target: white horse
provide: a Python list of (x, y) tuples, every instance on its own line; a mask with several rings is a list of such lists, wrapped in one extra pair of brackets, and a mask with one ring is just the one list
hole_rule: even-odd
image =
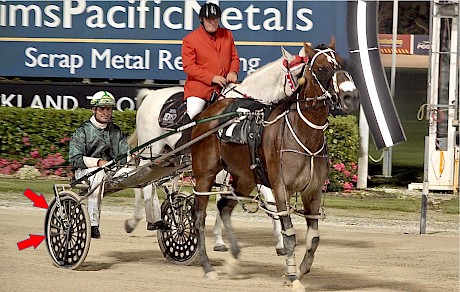
[[(305, 54), (302, 49), (298, 55), (292, 55), (282, 47), (282, 57), (258, 69), (247, 77), (239, 84), (230, 84), (222, 91), (226, 98), (241, 98), (247, 96), (266, 104), (271, 104), (294, 94), (298, 86), (298, 79), (301, 75), (306, 63)], [(160, 127), (158, 123), (161, 108), (168, 98), (175, 94), (183, 92), (183, 87), (171, 87), (156, 90), (140, 89), (137, 98), (138, 108), (136, 118), (136, 130), (130, 138), (130, 144), (137, 140), (137, 146), (147, 142), (168, 132), (168, 130)], [(160, 218), (160, 206), (155, 188), (151, 185), (144, 188), (142, 192), (136, 192), (133, 218), (125, 220), (125, 228), (127, 232), (132, 232), (142, 218), (142, 193), (145, 203), (149, 205), (145, 212), (153, 212), (153, 214), (146, 214), (147, 218)], [(181, 136), (180, 132), (152, 144), (147, 151), (148, 155), (159, 156), (167, 144), (172, 150)], [(284, 255), (284, 247), (279, 218), (273, 217), (274, 234), (277, 240), (276, 251), (278, 255)], [(222, 238), (221, 220), (217, 212), (214, 234), (216, 239), (214, 250), (223, 251), (227, 250)], [(275, 200), (271, 190), (263, 186), (257, 186), (260, 192), (268, 204), (268, 208), (276, 211), (274, 204)], [(222, 183), (225, 174), (219, 176), (216, 180)], [(141, 165), (147, 163), (147, 161), (141, 161)], [(153, 203), (152, 209), (149, 206)]]

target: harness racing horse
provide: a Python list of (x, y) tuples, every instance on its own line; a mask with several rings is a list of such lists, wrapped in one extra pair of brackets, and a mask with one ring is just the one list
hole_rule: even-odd
[[(305, 59), (300, 56), (291, 54), (282, 47), (282, 57), (258, 69), (247, 77), (239, 84), (230, 84), (220, 94), (225, 97), (244, 97), (249, 96), (263, 103), (268, 104), (279, 101), (287, 96), (292, 96), (298, 87), (298, 78), (302, 75), (302, 71), (305, 65)], [(163, 104), (173, 95), (183, 92), (183, 87), (171, 87), (156, 90), (144, 89), (140, 90), (137, 96), (138, 108), (136, 118), (136, 130), (129, 140), (131, 146), (137, 146), (169, 132), (169, 130), (161, 128), (158, 121)], [(136, 192), (133, 218), (125, 220), (125, 230), (129, 233), (133, 231), (142, 217), (142, 195), (146, 205), (146, 215), (159, 217), (160, 207), (155, 189), (150, 185)], [(166, 145), (173, 149), (181, 136), (180, 131), (150, 145), (146, 155), (155, 157), (161, 154)], [(277, 254), (284, 254), (284, 250), (279, 219), (273, 222), (275, 236), (277, 240), (276, 248)], [(222, 239), (220, 217), (217, 216), (215, 225), (216, 247), (225, 247)], [(274, 202), (274, 198), (270, 190), (262, 187), (266, 202)], [(147, 164), (148, 160), (142, 160), (139, 165)], [(299, 54), (304, 55), (303, 48)], [(155, 222), (161, 218), (154, 218)]]
[[(328, 124), (328, 116), (331, 106), (347, 112), (358, 109), (359, 94), (349, 74), (341, 69), (342, 59), (334, 50), (336, 39), (332, 38), (328, 46), (315, 49), (304, 43), (305, 53), (309, 59), (303, 75), (305, 78), (299, 94), (281, 101), (274, 109), (265, 123), (259, 154), (275, 196), (277, 213), (281, 220), (286, 258), (286, 280), (294, 291), (304, 291), (304, 285), (298, 280), (310, 270), (319, 241), (318, 220), (321, 216), (320, 209), (322, 190), (328, 175), (328, 159), (324, 132)], [(196, 179), (195, 196), (195, 206), (196, 226), (198, 230), (198, 246), (200, 261), (206, 277), (212, 279), (218, 279), (218, 274), (213, 268), (206, 253), (205, 242), (205, 228), (206, 208), (209, 200), (208, 193), (218, 172), (225, 167), (233, 177), (232, 187), (236, 196), (248, 196), (258, 181), (251, 168), (251, 155), (248, 146), (223, 142), (215, 135), (211, 135), (191, 146), (193, 172)], [(231, 258), (224, 263), (224, 271), (231, 276), (237, 276), (240, 251), (230, 219), (231, 213), (237, 203), (237, 199), (225, 197), (219, 202), (218, 207), (231, 247)], [(294, 249), (296, 245), (295, 233), (290, 214), (294, 212), (305, 217), (307, 225), (305, 256), (298, 270), (296, 267)], [(224, 99), (215, 103), (201, 113), (199, 119), (219, 115), (234, 99)], [(217, 126), (218, 120), (197, 125), (192, 132), (192, 139)], [(290, 205), (290, 199), (297, 191), (300, 195), (305, 210), (294, 209)]]

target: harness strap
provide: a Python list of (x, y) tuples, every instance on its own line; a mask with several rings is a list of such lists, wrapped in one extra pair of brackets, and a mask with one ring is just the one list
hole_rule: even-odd
[(277, 116), (274, 120), (270, 121), (264, 121), (263, 123), (264, 127), (268, 126), (276, 122), (280, 119), (287, 115), (289, 112), (289, 110), (285, 110), (285, 111)]
[(323, 139), (323, 143), (320, 149), (315, 152), (311, 152), (299, 139), (295, 133), (291, 125), (287, 116), (285, 116), (285, 119), (289, 129), (297, 143), (310, 155), (313, 156), (315, 156), (322, 152), (325, 146), (324, 140)]
[(319, 130), (326, 131), (324, 130), (328, 127), (329, 123), (327, 122), (323, 125), (321, 126), (314, 124), (307, 119), (302, 113), (299, 106), (299, 101), (297, 101), (297, 105), (296, 103), (298, 113), (302, 120), (309, 126), (314, 129)]

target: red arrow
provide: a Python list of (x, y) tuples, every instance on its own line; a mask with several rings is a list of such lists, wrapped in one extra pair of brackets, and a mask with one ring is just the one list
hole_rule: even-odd
[(34, 249), (36, 249), (41, 242), (45, 239), (45, 236), (41, 235), (39, 235), (29, 234), (30, 238), (23, 241), (17, 243), (19, 250), (22, 250), (29, 247), (34, 246)]
[(26, 189), (26, 191), (24, 193), (25, 196), (31, 200), (35, 204), (32, 206), (46, 209), (48, 209), (48, 205), (46, 201), (46, 200), (42, 194), (39, 197), (36, 193), (29, 189)]

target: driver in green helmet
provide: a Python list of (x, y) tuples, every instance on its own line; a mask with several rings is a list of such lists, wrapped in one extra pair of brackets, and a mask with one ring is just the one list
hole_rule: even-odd
[[(128, 152), (129, 148), (126, 137), (122, 132), (120, 128), (112, 122), (113, 109), (115, 106), (115, 99), (111, 93), (107, 91), (99, 91), (94, 94), (90, 103), (93, 114), (90, 119), (82, 124), (72, 135), (69, 147), (69, 157), (70, 165), (75, 169), (75, 178), (78, 179), (98, 168), (103, 166), (120, 155)], [(91, 238), (101, 238), (99, 227), (101, 210), (100, 207), (103, 194), (99, 186), (88, 198), (88, 211), (90, 216), (91, 226)], [(160, 210), (159, 206), (146, 206), (145, 207), (149, 230), (165, 229), (169, 226), (161, 220)], [(103, 169), (89, 178), (90, 187), (98, 184), (107, 176)], [(114, 176), (131, 171), (127, 168), (122, 168)], [(120, 163), (125, 163), (126, 159)]]

